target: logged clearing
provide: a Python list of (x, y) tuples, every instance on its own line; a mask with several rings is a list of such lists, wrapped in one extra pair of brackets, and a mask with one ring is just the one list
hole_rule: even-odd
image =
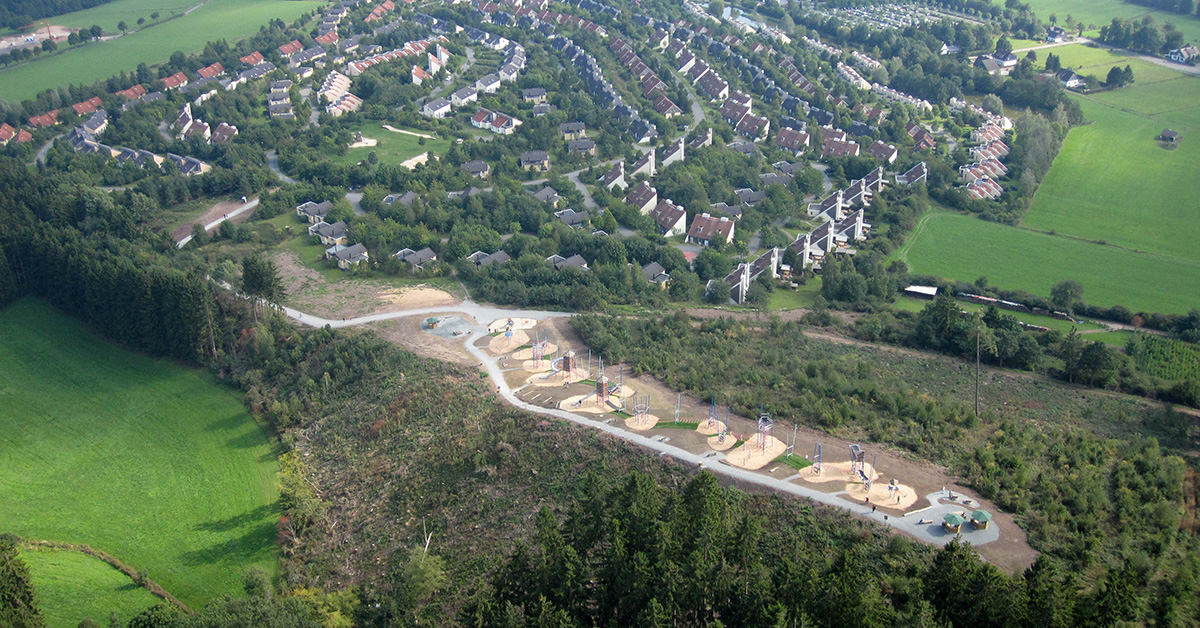
[[(206, 372), (140, 355), (93, 336), (86, 328), (39, 300), (22, 300), (0, 311), (0, 442), (0, 496), (0, 529), (28, 539), (88, 544), (145, 573), (190, 606), (196, 607), (219, 596), (241, 594), (243, 570), (254, 564), (272, 573), (277, 570), (276, 525), (277, 520), (276, 451), (234, 392), (218, 387)], [(61, 611), (76, 616), (87, 611), (82, 607)]]

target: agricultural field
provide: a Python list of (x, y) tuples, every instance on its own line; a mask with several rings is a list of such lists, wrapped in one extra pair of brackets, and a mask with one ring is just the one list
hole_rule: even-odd
[(1128, 345), (1127, 352), (1133, 357), (1138, 369), (1149, 375), (1173, 381), (1191, 378), (1200, 378), (1200, 347), (1186, 342), (1150, 335), (1142, 335)]
[[(439, 156), (447, 152), (453, 140), (440, 138), (422, 138), (415, 135), (393, 131), (383, 127), (383, 122), (369, 122), (349, 129), (353, 132), (358, 131), (362, 133), (365, 139), (376, 139), (376, 145), (348, 149), (345, 155), (329, 155), (331, 162), (343, 164), (356, 164), (367, 159), (371, 152), (375, 152), (381, 164), (390, 164), (397, 165), (428, 151)], [(414, 133), (429, 134), (428, 132), (405, 129)], [(425, 139), (425, 145), (420, 143), (420, 139)]]
[[(1169, 79), (1149, 83), (1138, 77), (1136, 84), (1123, 89), (1077, 97), (1090, 124), (1072, 129), (1022, 224), (1030, 228), (1103, 242), (1135, 250), (1200, 262), (1200, 251), (1194, 244), (1200, 236), (1200, 222), (1194, 220), (1200, 208), (1200, 198), (1195, 193), (1195, 181), (1200, 178), (1200, 79), (1134, 60), (1134, 64), (1139, 64), (1168, 73)], [(1181, 132), (1181, 142), (1167, 150), (1155, 139), (1167, 126)]]
[(1118, 0), (1028, 0), (1025, 4), (1031, 6), (1039, 18), (1047, 22), (1051, 13), (1056, 13), (1060, 26), (1064, 23), (1069, 14), (1077, 20), (1083, 22), (1088, 31), (1095, 30), (1110, 23), (1113, 18), (1140, 18), (1150, 14), (1158, 24), (1173, 23), (1184, 35), (1186, 41), (1200, 41), (1200, 19), (1178, 13), (1152, 10), (1146, 7)]
[(893, 257), (907, 263), (911, 273), (936, 275), (971, 282), (982, 276), (987, 277), (990, 285), (1006, 289), (1020, 289), (1047, 297), (1054, 284), (1067, 279), (1079, 281), (1084, 287), (1084, 300), (1093, 304), (1107, 306), (1122, 304), (1134, 310), (1183, 314), (1195, 307), (1195, 295), (1200, 293), (1200, 261), (1165, 257), (984, 221), (975, 217), (943, 211), (931, 211), (921, 218), (913, 233)]
[[(270, 572), (277, 571), (276, 529), (278, 492), (276, 450), (234, 393), (218, 387), (205, 372), (146, 357), (102, 340), (43, 301), (26, 299), (0, 312), (0, 437), (0, 495), (4, 496), (0, 529), (26, 539), (88, 544), (141, 571), (189, 605), (198, 606), (219, 596), (241, 592), (242, 571), (254, 564)], [(85, 606), (51, 609), (56, 616), (78, 617), (92, 610)], [(111, 589), (111, 580), (96, 580), (81, 587)], [(83, 598), (63, 594), (64, 603)]]
[[(1001, 309), (1002, 314), (1014, 317), (1018, 321), (1033, 325), (1041, 326), (1068, 333), (1072, 328), (1081, 331), (1098, 331), (1105, 328), (1101, 325), (1084, 321), (1067, 321), (1045, 316)], [(931, 302), (902, 296), (893, 304), (894, 308), (901, 311), (922, 312)], [(987, 306), (981, 304), (964, 301), (956, 301), (958, 308), (966, 312), (975, 312), (985, 310)]]
[[(291, 21), (305, 13), (323, 6), (323, 2), (312, 0), (208, 0), (186, 15), (127, 35), (96, 43), (0, 71), (0, 98), (9, 101), (19, 101), (31, 98), (43, 90), (70, 84), (90, 84), (122, 72), (134, 70), (139, 63), (156, 64), (167, 60), (174, 51), (189, 53), (200, 51), (207, 42), (224, 39), (232, 43), (257, 32), (260, 26), (275, 18)], [(138, 17), (149, 15), (152, 6), (164, 2), (148, 0), (118, 0), (113, 3), (56, 18), (56, 23), (68, 22), (76, 26), (88, 25), (107, 18), (114, 26), (123, 7), (129, 9), (134, 23)], [(98, 12), (93, 19), (85, 14)]]
[(66, 550), (22, 551), (20, 557), (28, 565), (41, 609), (45, 617), (47, 628), (75, 628), (83, 617), (87, 617), (104, 626), (113, 614), (123, 626), (135, 613), (163, 601), (135, 583), (127, 576), (101, 560), (81, 553)]

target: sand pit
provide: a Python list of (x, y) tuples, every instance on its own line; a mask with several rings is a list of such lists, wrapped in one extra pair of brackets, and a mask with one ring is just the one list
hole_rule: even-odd
[[(844, 483), (857, 480), (861, 485), (861, 479), (851, 475), (851, 464), (848, 460), (841, 462), (823, 462), (821, 472), (818, 476), (814, 467), (809, 467), (800, 473), (800, 479), (814, 483), (837, 482)], [(879, 475), (869, 463), (865, 463), (865, 468), (867, 473), (873, 480), (878, 481)]]
[[(890, 490), (888, 484), (876, 481), (872, 485), (869, 495), (870, 503), (883, 507), (905, 510), (912, 507), (918, 500), (917, 492), (912, 488), (902, 484), (898, 485), (898, 490)], [(865, 503), (868, 493), (863, 488), (863, 484), (859, 483), (846, 484), (845, 490), (850, 498)]]
[(363, 137), (364, 138), (349, 145), (349, 148), (353, 149), (355, 148), (372, 147), (376, 146), (378, 142), (376, 139)]
[(641, 419), (635, 416), (625, 419), (625, 424), (627, 428), (636, 431), (646, 431), (654, 428), (660, 420), (657, 416), (650, 414)]
[(418, 165), (427, 163), (429, 159), (429, 152), (425, 152), (408, 159), (398, 164), (402, 167), (412, 170)]
[(532, 373), (543, 373), (552, 370), (551, 363), (547, 358), (542, 360), (523, 360), (521, 367), (526, 371)]
[(772, 436), (767, 437), (765, 450), (760, 444), (759, 438), (757, 434), (741, 446), (726, 454), (726, 461), (731, 465), (751, 470), (756, 470), (765, 466), (787, 451), (787, 446), (784, 442)]
[(509, 327), (510, 320), (513, 331), (518, 330), (532, 329), (538, 324), (537, 320), (529, 318), (502, 318), (494, 321), (488, 325), (488, 333), (494, 333), (504, 331)]
[[(517, 350), (508, 358), (514, 360), (531, 360), (533, 357), (533, 350), (531, 347)], [(558, 348), (554, 343), (548, 343), (544, 348), (544, 355), (546, 356), (550, 356), (556, 352)], [(547, 357), (546, 362), (549, 362), (549, 358)]]
[(715, 451), (724, 451), (732, 448), (736, 441), (732, 434), (726, 434), (724, 441), (722, 443), (719, 435), (712, 435), (707, 440), (708, 447)]
[(699, 423), (696, 429), (697, 432), (707, 435), (715, 435), (722, 431), (725, 427), (724, 421), (713, 421), (710, 427), (708, 419), (702, 419)]
[(514, 330), (510, 336), (503, 332), (493, 337), (488, 345), (488, 350), (495, 354), (506, 354), (523, 345), (527, 344), (530, 340), (529, 336), (523, 331), (519, 330)]
[[(611, 406), (599, 404), (595, 396), (580, 395), (576, 395), (563, 400), (560, 404), (560, 408), (571, 412), (595, 414), (604, 414), (616, 411)], [(581, 403), (577, 406), (573, 404)]]
[(399, 306), (400, 309), (409, 309), (452, 304), (456, 302), (453, 296), (444, 291), (421, 284), (417, 286), (383, 290), (378, 295), (379, 299), (392, 305)]

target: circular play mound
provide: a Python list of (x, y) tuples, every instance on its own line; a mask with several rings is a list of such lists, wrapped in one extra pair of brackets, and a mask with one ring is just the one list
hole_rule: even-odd
[(905, 510), (913, 506), (918, 500), (917, 492), (912, 488), (902, 484), (890, 485), (876, 481), (872, 483), (869, 494), (864, 489), (862, 482), (846, 484), (845, 490), (849, 497), (857, 501), (864, 502), (869, 495), (870, 503), (884, 507)]
[(495, 354), (500, 355), (508, 353), (519, 347), (523, 346), (529, 342), (529, 337), (524, 331), (514, 330), (509, 337), (505, 331), (493, 337), (489, 343), (488, 350)]
[(700, 421), (696, 429), (697, 432), (706, 435), (713, 435), (718, 434), (725, 429), (725, 425), (723, 421), (715, 420), (710, 423), (709, 419), (705, 419)]
[(650, 414), (640, 418), (635, 415), (624, 420), (626, 428), (636, 431), (645, 431), (653, 429), (660, 420), (657, 416)]
[[(858, 481), (862, 479), (851, 473), (851, 464), (848, 460), (841, 462), (823, 462), (820, 474), (816, 474), (816, 467), (810, 466), (799, 474), (802, 480), (815, 483), (838, 482), (844, 483)], [(870, 463), (864, 463), (866, 472), (875, 481), (879, 480), (879, 475), (873, 468)]]
[(766, 444), (764, 448), (760, 436), (756, 434), (743, 444), (726, 455), (726, 461), (731, 465), (751, 470), (756, 470), (765, 466), (779, 456), (786, 452), (787, 447), (784, 442), (772, 436), (766, 437)]
[(732, 434), (726, 434), (723, 442), (721, 442), (721, 437), (718, 435), (713, 435), (708, 437), (707, 442), (708, 447), (715, 451), (724, 451), (732, 448), (736, 441), (736, 440)]
[[(512, 360), (531, 360), (533, 357), (533, 348), (531, 347), (519, 349), (510, 356)], [(548, 358), (552, 357), (557, 350), (558, 346), (552, 343), (548, 343), (544, 348), (543, 355)]]

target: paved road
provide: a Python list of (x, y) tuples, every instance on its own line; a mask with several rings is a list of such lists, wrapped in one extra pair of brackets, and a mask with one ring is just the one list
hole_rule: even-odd
[(56, 141), (65, 135), (63, 134), (58, 134), (50, 139), (37, 151), (35, 159), (36, 163), (45, 164), (46, 159), (48, 152)]
[(266, 152), (266, 159), (268, 167), (274, 172), (281, 182), (286, 183), (297, 183), (297, 181), (283, 173), (279, 166), (277, 151), (271, 150)]
[[(210, 231), (218, 226), (226, 220), (231, 219), (246, 212), (251, 211), (259, 205), (259, 199), (255, 198), (237, 209), (210, 223), (204, 226), (205, 231)], [(177, 247), (181, 249), (185, 246), (192, 240), (192, 236), (188, 235), (177, 242)]]
[[(611, 435), (722, 475), (848, 510), (858, 515), (906, 532), (916, 538), (933, 544), (944, 545), (955, 537), (940, 526), (925, 521), (940, 522), (946, 513), (964, 510), (964, 506), (956, 502), (942, 503), (940, 492), (926, 496), (932, 506), (899, 518), (872, 511), (870, 507), (844, 497), (845, 493), (827, 493), (789, 481), (797, 476), (779, 479), (723, 463), (725, 455), (719, 452), (693, 453), (669, 443), (669, 437), (636, 433), (606, 422), (589, 418), (560, 409), (533, 405), (519, 399), (506, 381), (499, 363), (500, 358), (488, 355), (474, 344), (477, 339), (488, 336), (487, 324), (497, 319), (513, 317), (541, 319), (572, 316), (568, 313), (533, 310), (512, 310), (483, 305), (467, 300), (456, 306), (434, 307), (378, 314), (339, 320), (326, 319), (284, 307), (284, 312), (294, 320), (313, 327), (343, 328), (398, 318), (448, 313), (466, 314), (476, 320), (465, 339), (465, 348), (481, 362), (502, 397), (511, 405), (533, 413), (558, 418), (605, 432)], [(976, 546), (993, 542), (999, 538), (999, 528), (994, 523), (986, 530), (967, 530), (970, 526), (964, 526), (963, 538)]]
[(345, 198), (350, 204), (355, 214), (359, 216), (365, 215), (366, 213), (361, 207), (361, 201), (363, 197), (363, 193), (359, 192), (349, 192), (345, 194)]

